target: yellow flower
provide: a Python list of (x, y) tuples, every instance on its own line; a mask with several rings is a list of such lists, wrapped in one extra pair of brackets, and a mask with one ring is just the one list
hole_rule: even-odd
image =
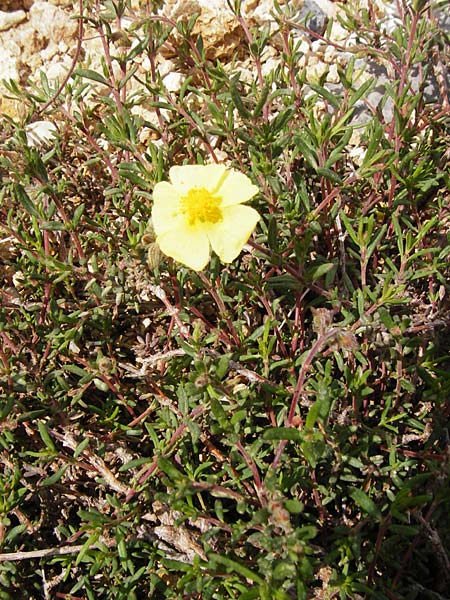
[(152, 221), (158, 245), (163, 253), (197, 271), (202, 270), (208, 262), (210, 255), (210, 246), (225, 263), (233, 261), (241, 251), (254, 229), (260, 217), (257, 211), (243, 204), (258, 193), (258, 188), (243, 174), (222, 165), (199, 165), (173, 166), (169, 172), (170, 182), (161, 182), (156, 184), (153, 195)]

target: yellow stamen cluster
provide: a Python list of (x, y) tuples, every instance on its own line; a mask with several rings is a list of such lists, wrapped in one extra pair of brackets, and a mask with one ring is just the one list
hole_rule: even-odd
[(221, 198), (213, 195), (207, 190), (203, 188), (194, 188), (189, 191), (187, 195), (181, 198), (181, 206), (182, 212), (186, 215), (191, 226), (201, 223), (216, 223), (222, 220), (222, 212), (220, 208), (222, 200)]

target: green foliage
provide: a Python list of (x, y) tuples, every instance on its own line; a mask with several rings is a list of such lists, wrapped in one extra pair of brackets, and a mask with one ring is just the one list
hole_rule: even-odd
[[(449, 335), (449, 99), (425, 100), (422, 80), (417, 91), (407, 82), (421, 64), (424, 78), (446, 49), (425, 2), (413, 2), (392, 34), (382, 33), (371, 11), (353, 10), (350, 2), (340, 24), (358, 37), (354, 58), (337, 70), (341, 86), (329, 86), (326, 73), (310, 82), (299, 37), (302, 27), (276, 2), (273, 27), (253, 30), (244, 18), (239, 1), (228, 2), (246, 39), (226, 65), (211, 57), (208, 41), (195, 33), (196, 16), (176, 22), (156, 15), (161, 2), (150, 2), (148, 15), (133, 13), (132, 23), (119, 39), (114, 25), (132, 13), (127, 1), (86, 4), (83, 21), (104, 43), (100, 69), (80, 61), (62, 90), (46, 79), (22, 89), (10, 82), (9, 93), (25, 105), (23, 123), (4, 117), (0, 156), (0, 252), (2, 285), (0, 311), (0, 598), (180, 598), (267, 600), (354, 598), (386, 599), (443, 598), (449, 584), (448, 398), (450, 393)], [(193, 273), (157, 253), (150, 220), (152, 190), (174, 164), (211, 162), (220, 159), (249, 175), (262, 191), (253, 204), (263, 216), (250, 245), (234, 263), (224, 267), (214, 256), (204, 273)], [(392, 66), (397, 75), (386, 88), (380, 107), (392, 106), (392, 121), (368, 102), (376, 78), (358, 79), (356, 60), (362, 56)], [(184, 76), (180, 89), (169, 92), (157, 67), (169, 47)], [(32, 145), (26, 127), (37, 118), (58, 123), (58, 133), (50, 145)], [(264, 53), (272, 43), (279, 50), (273, 68), (263, 71)], [(362, 154), (355, 159), (355, 134)]]

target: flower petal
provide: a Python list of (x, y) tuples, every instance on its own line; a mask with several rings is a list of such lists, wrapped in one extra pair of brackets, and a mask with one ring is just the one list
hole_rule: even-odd
[(158, 235), (173, 228), (181, 218), (180, 201), (180, 195), (173, 185), (167, 182), (160, 182), (155, 185), (153, 192), (152, 222), (155, 233)]
[(232, 170), (228, 170), (216, 194), (222, 198), (222, 206), (230, 206), (244, 203), (257, 194), (259, 191), (258, 187), (252, 184), (251, 180), (245, 175), (237, 171)]
[(183, 195), (193, 188), (203, 188), (209, 191), (214, 190), (218, 185), (226, 170), (225, 166), (221, 164), (209, 164), (207, 165), (187, 165), (170, 167), (169, 174), (170, 180), (179, 193)]
[(233, 261), (239, 254), (253, 231), (260, 217), (257, 211), (250, 207), (237, 205), (225, 208), (223, 212), (223, 220), (208, 229), (207, 234), (212, 247), (215, 252), (223, 261), (228, 263)]
[(197, 271), (202, 270), (208, 262), (210, 257), (210, 248), (208, 238), (205, 232), (197, 228), (192, 228), (185, 225), (183, 221), (177, 224), (177, 226), (169, 230), (164, 231), (156, 240), (162, 252), (179, 262)]

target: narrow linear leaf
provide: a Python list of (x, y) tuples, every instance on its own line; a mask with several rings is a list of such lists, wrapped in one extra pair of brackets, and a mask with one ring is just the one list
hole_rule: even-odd
[(75, 563), (77, 565), (81, 563), (89, 550), (98, 540), (100, 536), (100, 531), (95, 531), (97, 532), (92, 533), (83, 545), (78, 555), (77, 556)]
[(241, 116), (246, 119), (250, 118), (251, 114), (244, 104), (234, 81), (230, 81), (230, 91), (231, 97), (234, 103), (236, 108)]
[(303, 437), (303, 433), (297, 429), (293, 427), (274, 427), (266, 430), (263, 434), (263, 440), (283, 440), (298, 441), (302, 441)]
[(51, 486), (57, 483), (62, 478), (68, 467), (68, 465), (63, 465), (58, 471), (49, 477), (45, 479), (41, 482), (41, 485), (47, 487)]
[(329, 272), (336, 266), (335, 263), (329, 262), (331, 263), (325, 263), (318, 266), (315, 266), (311, 269), (307, 271), (306, 275), (306, 279), (313, 282)]
[(253, 117), (255, 118), (259, 117), (266, 103), (271, 87), (270, 83), (266, 83), (262, 91), (259, 99), (253, 111)]
[(358, 488), (353, 488), (350, 492), (350, 496), (361, 509), (366, 513), (373, 518), (380, 521), (382, 517), (381, 512), (373, 500), (362, 490)]
[(316, 83), (309, 83), (309, 85), (313, 91), (315, 91), (318, 95), (327, 100), (330, 104), (336, 108), (339, 108), (341, 104), (341, 99), (333, 95), (330, 91)]
[(227, 557), (217, 554), (211, 554), (210, 557), (213, 561), (221, 564), (225, 566), (229, 572), (234, 572), (239, 574), (245, 578), (255, 582), (261, 584), (265, 581), (258, 575), (245, 566)]
[(89, 438), (84, 438), (77, 446), (75, 449), (74, 454), (74, 458), (78, 458), (84, 451), (89, 444), (90, 441)]
[(82, 77), (101, 83), (106, 86), (111, 87), (109, 83), (102, 75), (91, 69), (80, 68), (75, 71), (75, 75)]
[(26, 192), (22, 185), (16, 184), (14, 187), (14, 194), (17, 199), (22, 205), (29, 214), (39, 219), (41, 216), (38, 211), (33, 202)]
[(375, 82), (375, 78), (370, 78), (361, 85), (354, 94), (350, 97), (349, 102), (349, 107), (353, 106), (364, 96), (370, 91), (373, 86)]
[(43, 421), (39, 420), (37, 423), (38, 429), (40, 436), (44, 443), (47, 448), (53, 452), (57, 452), (56, 446), (55, 446), (53, 441), (50, 436), (46, 427)]
[(317, 167), (316, 172), (321, 176), (328, 180), (334, 182), (332, 183), (342, 184), (342, 180), (340, 176), (334, 171), (328, 168), (324, 167)]
[(158, 457), (158, 465), (159, 469), (172, 479), (176, 481), (180, 481), (180, 480), (184, 479), (184, 475), (173, 465), (171, 461), (162, 456)]

